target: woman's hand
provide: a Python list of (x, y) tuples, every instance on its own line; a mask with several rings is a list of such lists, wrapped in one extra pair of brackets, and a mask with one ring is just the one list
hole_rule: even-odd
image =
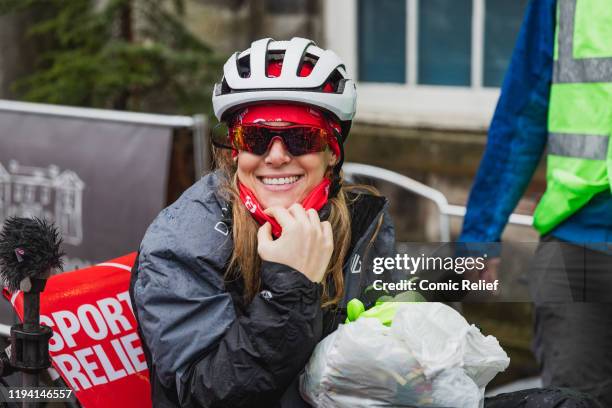
[(271, 207), (265, 210), (266, 214), (275, 218), (282, 228), (282, 235), (276, 240), (272, 240), (271, 225), (266, 223), (258, 229), (258, 252), (262, 260), (284, 264), (300, 272), (314, 282), (321, 282), (329, 263), (333, 250), (333, 235), (331, 225), (328, 221), (321, 222), (317, 212), (313, 209), (306, 210), (299, 204), (294, 204), (288, 209), (277, 207)]

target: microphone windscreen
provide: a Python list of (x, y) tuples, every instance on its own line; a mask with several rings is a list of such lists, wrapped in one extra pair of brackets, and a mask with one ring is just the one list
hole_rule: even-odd
[(18, 290), (21, 281), (27, 277), (32, 278), (44, 277), (50, 269), (61, 269), (63, 253), (59, 250), (62, 240), (57, 228), (52, 224), (42, 219), (13, 217), (6, 220), (0, 236), (0, 276), (9, 290), (14, 291)]

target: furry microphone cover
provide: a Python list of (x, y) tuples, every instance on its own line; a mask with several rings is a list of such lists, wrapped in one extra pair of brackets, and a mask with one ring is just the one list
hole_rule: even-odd
[(0, 277), (4, 280), (4, 284), (12, 291), (18, 290), (21, 281), (26, 277), (35, 278), (46, 273), (51, 268), (62, 268), (61, 257), (65, 254), (59, 251), (62, 240), (56, 227), (52, 224), (37, 218), (23, 218), (13, 217), (6, 220), (0, 236)]

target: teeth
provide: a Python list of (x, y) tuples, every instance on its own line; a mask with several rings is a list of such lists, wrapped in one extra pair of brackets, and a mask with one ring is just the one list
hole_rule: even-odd
[(275, 178), (264, 177), (261, 179), (264, 184), (271, 185), (276, 185), (291, 184), (296, 182), (299, 178), (299, 176), (291, 176), (293, 177)]

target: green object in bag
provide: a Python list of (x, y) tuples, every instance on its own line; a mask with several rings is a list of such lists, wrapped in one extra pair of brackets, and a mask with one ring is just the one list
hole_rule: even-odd
[(345, 322), (347, 324), (356, 320), (361, 317), (374, 318), (378, 319), (383, 325), (391, 326), (394, 317), (399, 307), (404, 303), (421, 302), (426, 302), (425, 298), (419, 293), (414, 291), (406, 291), (393, 297), (389, 296), (383, 296), (377, 300), (375, 305), (366, 311), (363, 304), (359, 299), (355, 298), (348, 302), (347, 307), (347, 318)]
[(365, 308), (363, 304), (359, 299), (355, 298), (348, 302), (347, 307), (347, 318), (346, 322), (353, 321), (357, 320), (357, 319), (365, 310)]

